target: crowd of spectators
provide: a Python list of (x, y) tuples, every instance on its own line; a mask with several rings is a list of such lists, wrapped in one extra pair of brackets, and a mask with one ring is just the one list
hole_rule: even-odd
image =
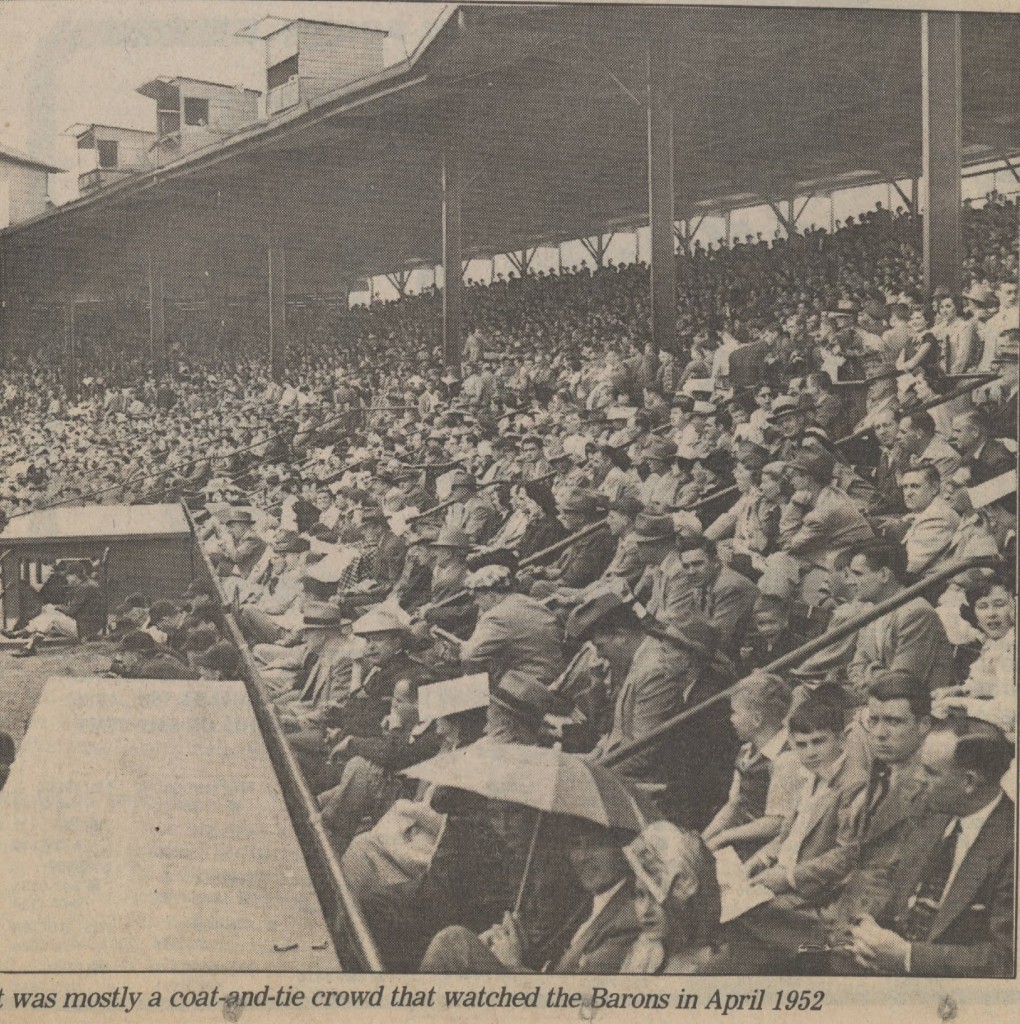
[[(68, 404), (43, 354), (7, 375), (2, 411), (21, 427), (0, 439), (0, 506), (9, 517), (49, 504), (185, 501), (218, 580), (218, 594), (198, 585), (177, 604), (132, 597), (117, 613), (124, 676), (237, 673), (239, 652), (217, 631), (220, 595), (228, 602), (389, 968), (410, 970), (680, 973), (828, 970), (888, 974), (1008, 975), (1013, 972), (1013, 802), (1001, 787), (1015, 748), (1015, 491), (1018, 336), (1016, 206), (996, 199), (965, 213), (965, 287), (961, 295), (922, 292), (914, 219), (878, 208), (838, 229), (766, 242), (755, 238), (679, 256), (678, 351), (657, 352), (649, 337), (648, 269), (640, 264), (532, 276), (468, 288), (469, 334), (460, 376), (440, 365), (435, 291), (351, 311), (308, 309), (291, 324), (292, 369), (276, 383), (259, 357), (179, 360), (166, 375), (88, 366), (77, 403)], [(625, 791), (630, 797), (533, 819), (557, 758), (582, 762), (597, 794)], [(74, 604), (55, 602), (19, 630), (28, 654), (55, 623), (74, 636)], [(473, 788), (455, 783), (456, 753), (469, 751), (488, 765)], [(862, 618), (861, 627), (798, 660), (785, 658), (809, 640)], [(705, 708), (667, 733), (658, 727), (707, 700)], [(515, 787), (486, 791), (500, 774), (517, 772)], [(981, 566), (923, 581), (976, 556)], [(541, 746), (551, 760), (519, 754)], [(545, 782), (526, 776), (545, 763)]]

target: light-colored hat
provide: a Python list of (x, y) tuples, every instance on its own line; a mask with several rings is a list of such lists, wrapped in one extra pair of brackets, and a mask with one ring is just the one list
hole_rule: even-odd
[(666, 821), (658, 821), (647, 825), (634, 841), (623, 848), (623, 852), (638, 879), (642, 881), (660, 905), (671, 895), (680, 903), (685, 902), (698, 892), (702, 864), (706, 856), (703, 842), (697, 833), (676, 826)]
[(406, 613), (398, 614), (401, 610), (389, 605), (380, 605), (371, 609), (354, 622), (352, 631), (355, 635), (364, 636), (374, 634), (394, 632), (403, 633), (408, 629), (410, 620)]
[(995, 293), (988, 285), (980, 283), (974, 283), (963, 293), (962, 297), (975, 303), (984, 306), (992, 305), (997, 303), (997, 299)]
[(504, 565), (491, 564), (483, 567), (469, 574), (464, 581), (464, 586), (470, 591), (500, 589), (508, 589), (510, 585), (511, 575), (509, 568)]

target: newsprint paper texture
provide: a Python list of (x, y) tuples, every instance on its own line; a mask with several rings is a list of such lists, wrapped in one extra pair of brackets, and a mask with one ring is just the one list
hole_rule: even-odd
[(95, 1021), (951, 1021), (1016, 1021), (1015, 614), (1020, 142), (1020, 8), (1015, 4), (727, 4), (449, 4), (289, 0), (1, 0), (0, 38), (0, 1021)]

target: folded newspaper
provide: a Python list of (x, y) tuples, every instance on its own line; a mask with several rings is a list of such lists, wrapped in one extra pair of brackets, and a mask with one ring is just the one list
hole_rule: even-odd
[(732, 846), (715, 851), (717, 876), (721, 891), (721, 912), (720, 923), (725, 924), (736, 919), (755, 907), (774, 899), (774, 894), (770, 889), (750, 882), (743, 864)]

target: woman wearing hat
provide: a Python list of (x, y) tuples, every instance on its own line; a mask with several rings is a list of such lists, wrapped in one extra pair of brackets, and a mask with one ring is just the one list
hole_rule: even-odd
[(718, 943), (721, 911), (721, 897), (714, 860), (698, 833), (662, 821), (649, 824), (623, 851), (635, 875), (634, 894), (635, 910), (641, 931), (625, 957), (620, 974), (702, 974), (714, 972), (727, 953)]

